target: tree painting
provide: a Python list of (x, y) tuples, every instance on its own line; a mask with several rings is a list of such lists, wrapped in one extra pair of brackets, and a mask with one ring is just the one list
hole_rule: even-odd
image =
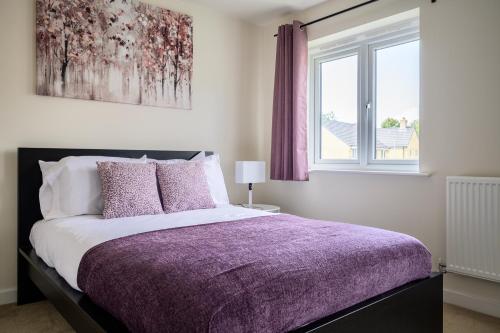
[(36, 21), (37, 95), (64, 97), (187, 109), (191, 108), (191, 88), (193, 61), (193, 37), (192, 18), (187, 15), (147, 4), (134, 0), (36, 0)]

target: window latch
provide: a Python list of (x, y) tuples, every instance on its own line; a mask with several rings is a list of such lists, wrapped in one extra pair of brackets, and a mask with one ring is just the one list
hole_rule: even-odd
[(366, 112), (369, 112), (371, 109), (371, 103), (367, 103), (365, 107), (366, 108)]

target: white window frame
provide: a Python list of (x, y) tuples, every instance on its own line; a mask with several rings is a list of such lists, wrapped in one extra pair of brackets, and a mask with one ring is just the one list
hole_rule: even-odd
[[(323, 50), (311, 52), (309, 62), (310, 71), (309, 76), (310, 87), (309, 106), (309, 157), (311, 170), (353, 170), (409, 172), (419, 172), (419, 160), (386, 160), (376, 159), (375, 135), (376, 131), (376, 61), (376, 51), (382, 49), (415, 41), (420, 39), (418, 28), (414, 26), (406, 29), (401, 29), (369, 38), (364, 38), (366, 33), (361, 36), (354, 36), (348, 39), (356, 41), (344, 44)], [(358, 121), (357, 125), (358, 135), (358, 159), (321, 159), (321, 64), (330, 61), (347, 57), (354, 54), (358, 54)]]

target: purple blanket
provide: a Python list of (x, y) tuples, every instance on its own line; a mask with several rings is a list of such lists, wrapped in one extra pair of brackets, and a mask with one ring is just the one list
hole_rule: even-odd
[(362, 226), (306, 219), (284, 214), (150, 232), (108, 241), (92, 248), (84, 256), (79, 267), (78, 285), (92, 300), (121, 321), (133, 332), (285, 332), (314, 321), (411, 281), (429, 276), (431, 268), (430, 252), (416, 239), (406, 235)]

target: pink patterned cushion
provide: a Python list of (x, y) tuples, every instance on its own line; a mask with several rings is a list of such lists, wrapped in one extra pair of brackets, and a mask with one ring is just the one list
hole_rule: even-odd
[(203, 165), (204, 161), (190, 161), (173, 164), (167, 164), (157, 163), (157, 175), (165, 213), (170, 213), (189, 210), (209, 208), (214, 208), (215, 206), (211, 196)]
[(97, 162), (97, 168), (102, 184), (102, 195), (104, 202), (103, 216), (107, 219), (112, 218), (159, 214), (163, 213), (161, 203), (158, 192), (156, 178), (156, 166), (151, 163), (146, 164), (111, 162)]

